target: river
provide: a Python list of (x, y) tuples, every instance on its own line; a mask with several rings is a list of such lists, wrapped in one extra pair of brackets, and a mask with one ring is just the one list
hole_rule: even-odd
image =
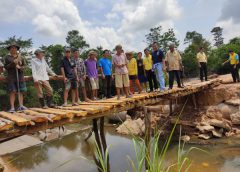
[[(77, 132), (59, 139), (36, 146), (4, 157), (6, 161), (10, 162), (13, 168), (23, 172), (49, 172), (53, 171), (64, 172), (97, 172), (96, 166), (93, 160), (93, 154), (91, 148), (93, 141), (92, 137), (89, 143), (84, 141), (87, 131), (83, 132)], [(194, 146), (207, 151), (209, 153), (205, 153), (197, 150), (193, 151), (189, 154), (192, 164), (189, 170), (191, 172), (240, 172), (240, 138), (225, 138), (223, 139), (218, 139), (210, 141), (215, 144), (207, 145), (195, 145), (188, 144), (184, 146), (185, 151)], [(109, 148), (110, 166), (110, 172), (121, 172), (132, 171), (128, 156), (134, 159), (135, 156), (132, 139), (129, 137), (123, 136), (116, 133), (114, 127), (105, 127), (106, 139)], [(174, 143), (170, 147), (167, 153), (166, 162), (168, 164), (172, 164), (176, 162), (177, 156), (178, 144)]]

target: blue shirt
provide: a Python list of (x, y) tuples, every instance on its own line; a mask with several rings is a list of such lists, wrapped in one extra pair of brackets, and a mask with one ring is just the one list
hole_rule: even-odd
[(111, 69), (112, 67), (112, 62), (107, 58), (102, 57), (99, 61), (99, 67), (102, 67), (103, 71), (103, 74), (106, 75), (111, 75), (112, 73)]
[(164, 58), (164, 54), (162, 50), (160, 49), (157, 50), (159, 51), (152, 51), (152, 58), (153, 64), (160, 63), (162, 62)]

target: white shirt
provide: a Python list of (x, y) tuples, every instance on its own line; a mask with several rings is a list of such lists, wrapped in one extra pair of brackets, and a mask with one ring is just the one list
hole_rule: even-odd
[(32, 72), (33, 80), (36, 81), (44, 81), (49, 80), (49, 78), (48, 73), (53, 76), (56, 75), (49, 67), (44, 58), (40, 60), (41, 59), (35, 58), (34, 57), (31, 61)]

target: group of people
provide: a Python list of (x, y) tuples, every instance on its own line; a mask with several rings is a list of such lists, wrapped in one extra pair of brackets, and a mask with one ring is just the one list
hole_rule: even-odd
[[(85, 60), (81, 58), (79, 49), (64, 48), (64, 56), (61, 61), (60, 66), (64, 84), (64, 102), (63, 106), (68, 106), (68, 97), (69, 91), (71, 91), (72, 101), (72, 105), (75, 106), (81, 103), (79, 96), (81, 91), (84, 101), (98, 100), (99, 78), (102, 79), (104, 87), (104, 94), (106, 98), (112, 98), (112, 81), (115, 80), (117, 99), (120, 99), (121, 95), (125, 94), (126, 98), (130, 98), (134, 94), (136, 90), (140, 93), (144, 90), (145, 92), (160, 91), (165, 91), (166, 87), (165, 78), (166, 77), (165, 73), (168, 72), (169, 84), (169, 89), (173, 88), (174, 81), (176, 77), (177, 86), (180, 88), (184, 87), (182, 80), (184, 67), (182, 63), (182, 59), (180, 54), (172, 43), (169, 47), (169, 51), (164, 55), (163, 51), (158, 46), (157, 42), (152, 43), (152, 52), (148, 48), (144, 49), (144, 59), (142, 52), (137, 52), (137, 58), (134, 57), (134, 52), (128, 51), (125, 53), (121, 45), (117, 45), (115, 48), (116, 53), (112, 55), (109, 50), (104, 50), (100, 59), (98, 60), (99, 55), (96, 51), (90, 50)], [(15, 108), (14, 104), (16, 95), (18, 95), (19, 105), (18, 111), (27, 109), (23, 104), (23, 93), (27, 91), (23, 73), (26, 64), (25, 60), (18, 51), (21, 48), (15, 43), (13, 43), (6, 48), (9, 50), (9, 55), (6, 56), (4, 60), (4, 67), (7, 72), (7, 78), (10, 101), (10, 108), (9, 112), (15, 112)], [(31, 59), (31, 66), (33, 79), (39, 101), (42, 108), (54, 107), (53, 98), (53, 90), (49, 82), (49, 76), (58, 77), (51, 69), (44, 58), (44, 51), (38, 49), (34, 52), (35, 57)], [(207, 81), (207, 57), (202, 47), (197, 55), (197, 60), (199, 65), (201, 81)], [(238, 55), (231, 50), (229, 53), (229, 59), (224, 64), (228, 62), (231, 64), (231, 71), (234, 82), (239, 81), (238, 69), (239, 59)], [(86, 83), (87, 79), (90, 82), (92, 93), (91, 99), (88, 98), (86, 90)]]

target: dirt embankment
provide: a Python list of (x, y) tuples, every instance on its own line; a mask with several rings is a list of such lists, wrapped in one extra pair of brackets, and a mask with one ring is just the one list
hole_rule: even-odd
[[(197, 109), (193, 109), (193, 104), (191, 98), (180, 118), (179, 124), (181, 124), (182, 128), (182, 133), (190, 137), (182, 137), (188, 140), (192, 137), (197, 137), (201, 139), (220, 138), (220, 137), (236, 135), (240, 134), (240, 83), (232, 83), (231, 75), (223, 75), (218, 77), (221, 81), (220, 85), (214, 88), (204, 91), (200, 92), (196, 94)], [(174, 109), (177, 114), (169, 116), (169, 106), (165, 104), (156, 105), (161, 107), (161, 112), (155, 113), (157, 112), (152, 113), (152, 128), (154, 129), (158, 128), (164, 133), (170, 132), (171, 128), (176, 121), (176, 116), (181, 108), (183, 103), (187, 99), (180, 99), (175, 101)], [(135, 112), (134, 119), (128, 118), (123, 124), (118, 127), (117, 132), (124, 134), (135, 134), (142, 135), (145, 127), (144, 124), (144, 116), (142, 110)]]

